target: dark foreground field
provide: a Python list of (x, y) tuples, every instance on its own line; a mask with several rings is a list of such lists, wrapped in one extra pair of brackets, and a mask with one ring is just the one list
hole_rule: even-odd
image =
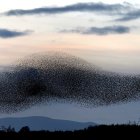
[(126, 138), (133, 139), (140, 139), (140, 126), (136, 125), (108, 125), (110, 126), (103, 125), (99, 125), (101, 126), (89, 127), (88, 128), (83, 130), (69, 131), (57, 131), (53, 132), (47, 131), (31, 131), (27, 128), (29, 127), (23, 127), (19, 132), (9, 131), (0, 131), (0, 139), (13, 140), (19, 139), (24, 140), (32, 140), (36, 139), (43, 140), (49, 140), (47, 139), (53, 140), (51, 139), (63, 140), (72, 139), (70, 140), (77, 139), (84, 140), (108, 139), (128, 139)]

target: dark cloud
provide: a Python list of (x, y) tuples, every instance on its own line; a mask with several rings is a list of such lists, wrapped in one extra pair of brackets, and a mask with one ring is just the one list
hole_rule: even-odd
[(132, 75), (126, 76), (117, 74), (103, 71), (97, 68), (91, 64), (80, 58), (63, 53), (48, 52), (47, 54), (35, 55), (26, 58), (22, 60), (14, 67), (12, 71), (0, 73), (0, 112), (14, 112), (26, 109), (36, 104), (46, 102), (61, 102), (71, 102), (78, 103), (82, 105), (91, 107), (104, 106), (113, 104), (124, 103), (132, 101), (140, 100), (140, 75), (134, 76), (130, 76)]
[(6, 38), (4, 39), (8, 38), (12, 38), (22, 36), (27, 35), (31, 33), (31, 31), (26, 30), (28, 31), (19, 31), (4, 29), (0, 29), (0, 38)]
[(116, 20), (117, 21), (129, 21), (133, 20), (138, 19), (140, 18), (140, 10), (134, 10), (136, 11), (129, 12), (122, 17)]
[(10, 16), (17, 16), (28, 15), (45, 14), (58, 14), (70, 12), (100, 12), (106, 14), (121, 14), (130, 10), (131, 8), (132, 10), (132, 5), (124, 4), (107, 4), (103, 3), (99, 2), (101, 3), (79, 3), (71, 5), (60, 7), (45, 7), (32, 9), (28, 10), (18, 9), (8, 11), (4, 13), (5, 15)]
[(129, 33), (130, 32), (130, 28), (125, 26), (107, 26), (105, 27), (99, 27), (101, 28), (97, 27), (91, 27), (86, 29), (84, 28), (80, 28), (69, 30), (63, 30), (60, 32), (66, 33), (70, 33), (68, 32), (73, 33), (88, 34), (104, 35), (113, 34), (120, 34)]

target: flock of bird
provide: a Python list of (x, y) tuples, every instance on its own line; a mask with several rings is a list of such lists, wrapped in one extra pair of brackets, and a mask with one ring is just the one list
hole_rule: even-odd
[(0, 74), (0, 112), (4, 112), (8, 113), (20, 111), (28, 108), (34, 105), (39, 104), (45, 102), (55, 101), (72, 102), (80, 104), (87, 107), (94, 107), (103, 106), (128, 102), (138, 100), (140, 99), (140, 76), (124, 75), (119, 74), (105, 71), (101, 70), (95, 66), (84, 60), (80, 58), (73, 56), (69, 54), (58, 52), (50, 52), (42, 54), (35, 54), (22, 59), (16, 62), (13, 68), (8, 71), (2, 72)]

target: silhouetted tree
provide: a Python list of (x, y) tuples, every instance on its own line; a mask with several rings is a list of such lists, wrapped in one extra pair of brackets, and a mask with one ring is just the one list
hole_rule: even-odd
[(15, 128), (12, 128), (10, 124), (8, 128), (7, 127), (7, 132), (15, 132)]
[(30, 128), (27, 126), (22, 127), (19, 131), (19, 133), (23, 133), (30, 132)]
[(5, 126), (1, 126), (1, 130), (5, 132), (15, 132), (15, 128), (12, 128), (10, 124), (7, 129)]

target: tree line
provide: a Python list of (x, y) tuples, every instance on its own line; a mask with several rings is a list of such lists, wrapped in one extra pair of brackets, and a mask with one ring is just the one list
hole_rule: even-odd
[(127, 125), (107, 125), (89, 126), (89, 127), (82, 130), (68, 131), (55, 131), (53, 132), (45, 130), (35, 131), (31, 131), (29, 127), (27, 126), (22, 127), (18, 132), (14, 131), (16, 130), (10, 126), (6, 129), (0, 131), (0, 139), (5, 139), (10, 140), (8, 139), (20, 140), (18, 139), (26, 140), (39, 139), (43, 140), (50, 139), (59, 139), (63, 140), (70, 139), (86, 140), (106, 139), (125, 139), (129, 138), (134, 139), (140, 139), (140, 126), (136, 124), (131, 125), (129, 124)]

